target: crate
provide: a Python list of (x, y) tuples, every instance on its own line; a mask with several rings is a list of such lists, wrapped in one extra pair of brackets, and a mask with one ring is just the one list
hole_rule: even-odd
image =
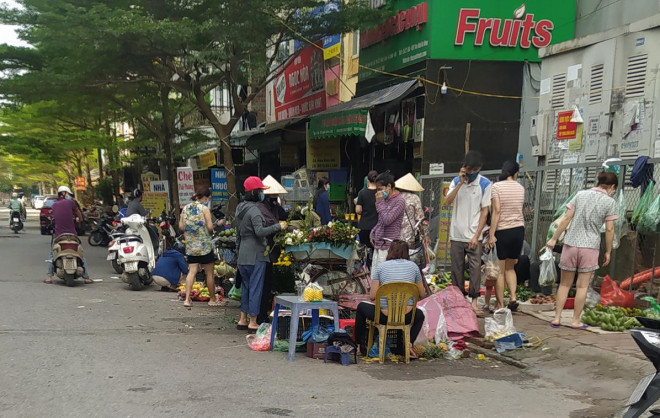
[(328, 344), (326, 343), (315, 343), (307, 342), (307, 349), (306, 356), (311, 358), (318, 359), (323, 359), (325, 355)]
[[(289, 340), (291, 317), (288, 315), (284, 316), (279, 316), (277, 326), (276, 335), (277, 339), (284, 340)], [(297, 341), (302, 341), (302, 335), (307, 329), (311, 328), (312, 322), (312, 317), (304, 315), (299, 317), (299, 322), (297, 334)], [(319, 319), (319, 324), (322, 326), (334, 325), (334, 320), (331, 318), (320, 316)]]
[[(403, 332), (400, 330), (388, 330), (386, 339), (390, 339), (390, 353), (398, 355), (405, 355), (404, 351), (405, 345), (403, 339)], [(363, 341), (358, 343), (362, 346), (366, 347), (368, 340), (368, 326), (366, 326), (364, 332), (364, 337)], [(374, 343), (378, 342), (378, 329), (374, 329)], [(367, 347), (367, 352), (368, 352), (371, 347)]]

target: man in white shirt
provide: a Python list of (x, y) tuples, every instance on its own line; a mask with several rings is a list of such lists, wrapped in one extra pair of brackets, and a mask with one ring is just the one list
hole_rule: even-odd
[[(485, 226), (491, 202), (491, 182), (479, 174), (483, 164), (481, 154), (476, 151), (471, 151), (466, 154), (464, 163), (459, 176), (454, 178), (450, 185), (449, 192), (446, 198), (446, 204), (453, 205), (452, 217), (450, 226), (452, 283), (460, 288), (463, 293), (471, 298), (473, 307), (477, 311), (477, 300), (480, 294), (481, 272), (481, 254), (482, 250), (481, 235)], [(464, 278), (466, 259), (468, 264), (470, 279), (469, 291), (465, 293)]]

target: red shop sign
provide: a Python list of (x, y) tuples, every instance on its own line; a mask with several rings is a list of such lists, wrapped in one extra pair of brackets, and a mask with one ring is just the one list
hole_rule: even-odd
[(558, 113), (557, 128), (557, 140), (565, 140), (576, 139), (577, 135), (577, 122), (571, 122), (573, 111), (564, 111)]

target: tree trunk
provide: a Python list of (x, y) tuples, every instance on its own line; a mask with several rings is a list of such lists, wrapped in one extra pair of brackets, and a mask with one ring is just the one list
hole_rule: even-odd
[(109, 163), (109, 170), (112, 178), (113, 190), (113, 195), (117, 195), (120, 194), (120, 187), (119, 174), (117, 170), (119, 165), (118, 158), (118, 153), (116, 153), (116, 131), (112, 130), (110, 126), (110, 122), (106, 120), (106, 131), (108, 135), (109, 141), (109, 145), (106, 149), (108, 155)]
[(219, 139), (222, 149), (223, 159), (223, 163), (226, 174), (227, 187), (229, 196), (228, 215), (233, 216), (238, 202), (238, 196), (236, 186), (236, 177), (230, 142), (230, 134), (237, 121), (232, 118), (227, 125), (221, 124), (211, 107), (206, 101), (204, 95), (196, 84), (194, 90), (196, 104), (198, 108), (204, 116), (210, 123)]
[(104, 177), (103, 166), (102, 149), (98, 147), (97, 152), (98, 163), (99, 177), (99, 181), (103, 180)]
[(160, 96), (162, 108), (163, 126), (163, 131), (164, 135), (161, 142), (165, 153), (165, 158), (164, 163), (166, 168), (167, 176), (169, 180), (172, 207), (178, 223), (179, 217), (179, 211), (180, 205), (178, 191), (178, 181), (174, 161), (173, 143), (175, 135), (174, 124), (174, 120), (169, 105), (169, 96), (170, 90), (167, 86), (161, 85), (160, 90)]
[(89, 158), (89, 154), (85, 148), (84, 164), (87, 176), (87, 194), (90, 206), (94, 204), (95, 196), (94, 189), (92, 183), (91, 168)]

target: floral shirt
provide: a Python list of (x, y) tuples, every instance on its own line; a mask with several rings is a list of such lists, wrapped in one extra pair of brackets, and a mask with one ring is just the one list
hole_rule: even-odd
[[(413, 193), (405, 192), (401, 192), (405, 202), (405, 209), (401, 229), (401, 240), (406, 241), (408, 244), (410, 249), (413, 249), (415, 241), (416, 232), (419, 231), (420, 238), (427, 235), (428, 226), (424, 219), (424, 211), (419, 196)], [(414, 227), (419, 223), (418, 229)]]
[(203, 213), (204, 205), (198, 202), (192, 202), (184, 207), (182, 215), (184, 222), (186, 245), (186, 254), (193, 256), (201, 256), (209, 254), (212, 250), (212, 238), (207, 228)]

